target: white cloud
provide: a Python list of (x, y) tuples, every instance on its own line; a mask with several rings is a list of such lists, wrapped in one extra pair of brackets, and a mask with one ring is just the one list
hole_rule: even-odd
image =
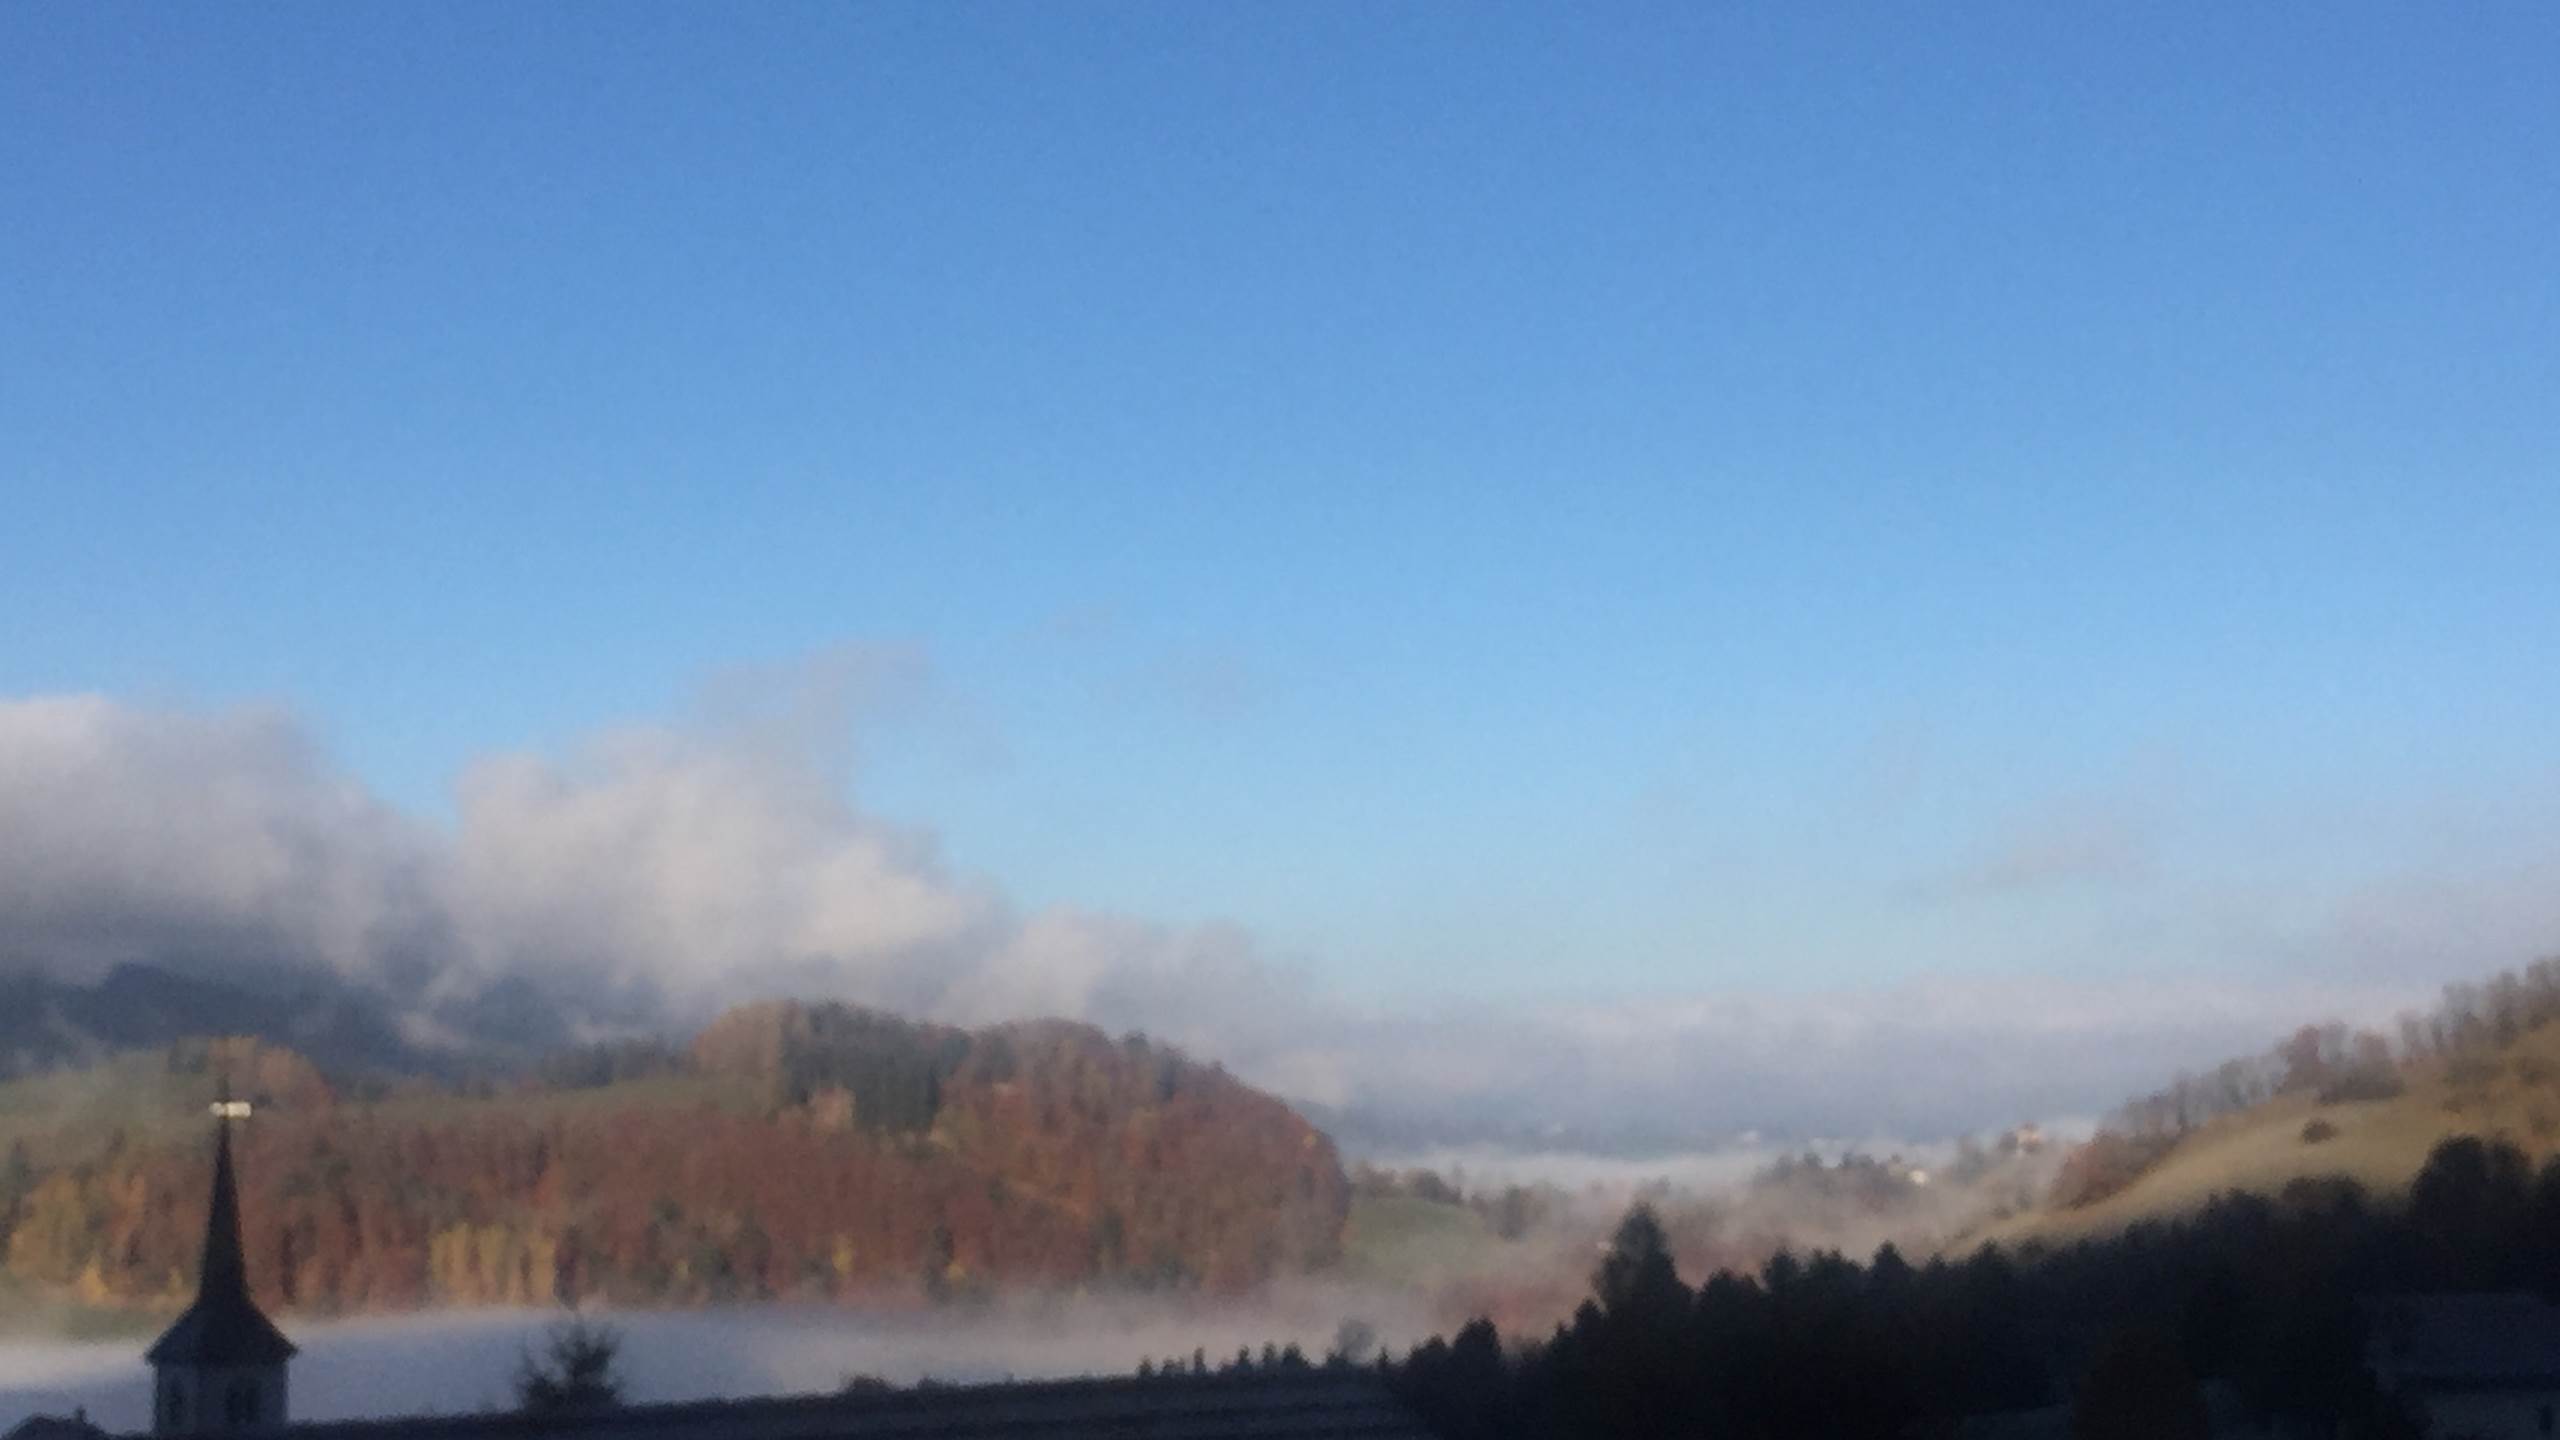
[(796, 766), (658, 730), (613, 736), (568, 766), (525, 755), (482, 762), (463, 775), (451, 864), (451, 909), (473, 962), (486, 974), (534, 974), (656, 1000), (683, 1014), (698, 1014), (741, 995), (775, 993), (814, 977), (883, 1004), (939, 989), (938, 975), (989, 949), (1004, 922), (999, 902), (942, 874), (927, 840), (880, 825), (851, 810), (832, 788)]
[(286, 715), (260, 709), (209, 715), (137, 711), (95, 696), (65, 696), (0, 704), (0, 957), (40, 958), (55, 973), (92, 977), (119, 962), (182, 952), (229, 965), (329, 963), (352, 974), (376, 977), (413, 959), (437, 917), (432, 885), (440, 854), (431, 836), (328, 767), (305, 732)]
[(1502, 1007), (1455, 998), (1431, 1011), (1360, 1008), (1258, 950), (1250, 935), (1059, 907), (1024, 913), (991, 885), (945, 863), (932, 836), (886, 823), (853, 804), (838, 729), (930, 689), (911, 662), (841, 653), (819, 698), (790, 694), (791, 676), (736, 676), (712, 720), (614, 731), (563, 756), (495, 755), (465, 770), (450, 832), (402, 817), (337, 768), (289, 714), (146, 710), (91, 696), (0, 702), (0, 966), (22, 962), (85, 978), (120, 960), (327, 967), (425, 1014), (516, 978), (588, 1021), (688, 1025), (740, 999), (788, 994), (845, 999), (966, 1022), (1054, 1013), (1159, 1035), (1382, 1135), (1573, 1134), (1932, 1134), (2106, 1108), (2184, 1068), (2255, 1050), (2305, 1019), (2376, 1019), (2423, 1000), (2440, 980), (2525, 959), (2551, 893), (2522, 882), (2433, 889), (2405, 882), (2340, 911), (2342, 930), (2477, 941), (2389, 971), (2308, 963), (2297, 980), (2197, 981), (2192, 971), (2099, 978), (1944, 976), (1859, 993), (1670, 994)]

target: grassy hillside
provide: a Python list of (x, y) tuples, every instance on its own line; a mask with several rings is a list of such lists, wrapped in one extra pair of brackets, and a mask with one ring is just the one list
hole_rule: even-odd
[(1409, 1196), (1360, 1195), (1354, 1200), (1344, 1234), (1344, 1268), (1348, 1277), (1394, 1285), (1423, 1285), (1443, 1282), (1453, 1276), (1497, 1270), (1507, 1261), (1503, 1245), (1480, 1216), (1467, 1207)]
[(2406, 1064), (2399, 1071), (2406, 1090), (2389, 1099), (2325, 1103), (2309, 1092), (2285, 1093), (2248, 1110), (2214, 1119), (2178, 1141), (2165, 1158), (2117, 1194), (2080, 1208), (2040, 1208), (1968, 1236), (1961, 1249), (1979, 1241), (2063, 1241), (2116, 1231), (2138, 1221), (2191, 1214), (2215, 1194), (2235, 1190), (2274, 1196), (2295, 1180), (2332, 1176), (2353, 1178), (2377, 1196), (2403, 1193), (2437, 1142), (2458, 1134), (2508, 1140), (2536, 1161), (2560, 1152), (2560, 1024), (2545, 1024), (2498, 1049)]
[(1455, 1326), (1479, 1317), (1491, 1317), (1506, 1331), (1535, 1333), (1562, 1320), (1583, 1297), (1592, 1260), (1592, 1236), (1580, 1220), (1554, 1216), (1508, 1239), (1478, 1207), (1454, 1200), (1357, 1188), (1343, 1236), (1342, 1275), (1352, 1281), (1396, 1290), (1424, 1299), (1444, 1325)]

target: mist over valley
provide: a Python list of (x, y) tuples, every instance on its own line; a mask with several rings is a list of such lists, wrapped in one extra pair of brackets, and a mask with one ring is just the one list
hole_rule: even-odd
[(1530, 5), (1431, 0), (233, 3), (4, 0), (0, 65), (0, 1440), (2552, 1440), (2560, 1419), (2560, 210), (2560, 7)]

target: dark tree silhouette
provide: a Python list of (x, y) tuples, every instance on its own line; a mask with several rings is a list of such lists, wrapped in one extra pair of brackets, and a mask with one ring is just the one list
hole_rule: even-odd
[(2209, 1425), (2202, 1393), (2174, 1335), (2159, 1328), (2145, 1327), (2119, 1332), (2099, 1352), (2073, 1403), (2072, 1440), (2206, 1440)]
[(2298, 1181), (2275, 1197), (2226, 1193), (2192, 1215), (2054, 1248), (1984, 1249), (1916, 1267), (1888, 1247), (1865, 1266), (1834, 1252), (1774, 1256), (1757, 1275), (1718, 1272), (1693, 1292), (1681, 1280), (1651, 1214), (1631, 1212), (1593, 1277), (1593, 1298), (1547, 1340), (1506, 1351), (1485, 1322), (1418, 1347), (1387, 1370), (1400, 1391), (1446, 1440), (1575, 1440), (1584, 1437), (1711, 1435), (1746, 1440), (1885, 1440), (1943, 1431), (1962, 1417), (2047, 1407), (2076, 1394), (2075, 1425), (2083, 1437), (2199, 1435), (2203, 1383), (2221, 1384), (2251, 1418), (2344, 1440), (2412, 1440), (2412, 1420), (2381, 1394), (2365, 1364), (2363, 1298), (2395, 1293), (2533, 1288), (2560, 1295), (2560, 1158), (2533, 1173), (2512, 1145), (2459, 1138), (2437, 1147), (2407, 1204), (2373, 1202), (2347, 1178)]
[(2500, 1253), (2529, 1208), (2532, 1183), (2524, 1156), (2513, 1147), (2466, 1136), (2441, 1142), (2411, 1186), (2409, 1212), (2421, 1242), (2435, 1252), (2429, 1257), (2451, 1283), (2464, 1286), (2481, 1284), (2506, 1258)]
[(621, 1345), (621, 1334), (610, 1327), (574, 1317), (551, 1328), (539, 1357), (529, 1350), (522, 1355), (514, 1382), (519, 1408), (527, 1414), (554, 1415), (608, 1409), (621, 1404), (623, 1382), (615, 1366)]
[(1640, 1325), (1668, 1322), (1687, 1308), (1691, 1295), (1679, 1278), (1664, 1229), (1649, 1205), (1638, 1204), (1623, 1218), (1592, 1281), (1595, 1298), (1608, 1318)]

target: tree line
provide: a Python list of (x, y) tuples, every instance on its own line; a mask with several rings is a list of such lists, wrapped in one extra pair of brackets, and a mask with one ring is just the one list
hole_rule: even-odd
[(1778, 1255), (1754, 1273), (1720, 1272), (1693, 1287), (1679, 1275), (1657, 1217), (1640, 1206), (1622, 1222), (1592, 1279), (1591, 1298), (1548, 1337), (1512, 1346), (1485, 1320), (1418, 1347), (1387, 1368), (1402, 1393), (1448, 1440), (1705, 1435), (1751, 1440), (1922, 1435), (1966, 1416), (2079, 1402), (2081, 1435), (2201, 1433), (2200, 1386), (2219, 1381), (2251, 1415), (2348, 1437), (2413, 1436), (2415, 1421), (2377, 1391), (2364, 1363), (2362, 1299), (2395, 1293), (2529, 1290), (2560, 1297), (2560, 1159), (2535, 1169), (2513, 1144), (2460, 1136), (2438, 1144), (2403, 1202), (2380, 1203), (2347, 1178), (2296, 1181), (2275, 1198), (2228, 1192), (2186, 1219), (2143, 1223), (2106, 1238), (1910, 1263), (1888, 1245), (1863, 1264), (1835, 1252)]

